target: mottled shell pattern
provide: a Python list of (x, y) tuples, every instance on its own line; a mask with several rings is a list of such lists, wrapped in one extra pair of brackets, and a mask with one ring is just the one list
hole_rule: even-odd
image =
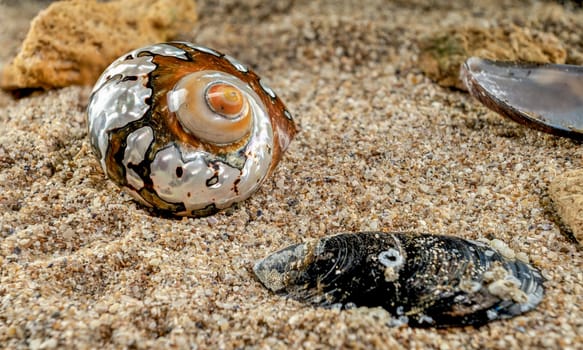
[(205, 216), (246, 199), (257, 190), (270, 172), (274, 169), (296, 133), (296, 127), (290, 114), (271, 88), (246, 66), (232, 57), (208, 48), (185, 42), (168, 42), (140, 48), (120, 57), (106, 69), (94, 87), (87, 110), (90, 140), (105, 173), (140, 202), (159, 211), (179, 215)]

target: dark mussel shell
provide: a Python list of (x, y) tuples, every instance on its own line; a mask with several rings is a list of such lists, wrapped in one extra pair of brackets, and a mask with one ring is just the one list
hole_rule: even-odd
[(257, 262), (253, 270), (264, 286), (273, 291), (318, 306), (343, 308), (355, 306), (382, 307), (391, 313), (395, 320), (394, 325), (407, 323), (411, 326), (424, 327), (441, 327), (471, 325), (479, 326), (493, 320), (509, 318), (533, 309), (543, 298), (543, 279), (540, 272), (525, 262), (506, 258), (487, 244), (449, 236), (372, 232), (341, 234), (290, 246), (272, 254)]
[(492, 110), (517, 122), (541, 131), (578, 140), (583, 140), (583, 66), (552, 64), (543, 64), (493, 61), (475, 57), (471, 57), (462, 65), (460, 75), (471, 95)]

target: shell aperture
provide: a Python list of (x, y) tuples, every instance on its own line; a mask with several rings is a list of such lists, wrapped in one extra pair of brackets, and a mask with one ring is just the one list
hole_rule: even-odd
[(470, 94), (487, 107), (494, 111), (519, 123), (544, 132), (579, 140), (583, 140), (583, 66), (559, 64), (544, 64), (492, 61), (471, 56), (461, 67), (460, 75)]
[(543, 298), (543, 278), (538, 270), (521, 261), (507, 259), (486, 244), (449, 236), (404, 234), (400, 233), (365, 232), (335, 235), (290, 246), (268, 256), (255, 264), (254, 272), (264, 286), (273, 291), (310, 304), (327, 307), (347, 307), (351, 305), (384, 308), (392, 314), (398, 322), (418, 327), (478, 326), (494, 320), (512, 317), (533, 309)]
[(208, 215), (246, 199), (257, 190), (266, 178), (275, 168), (297, 131), (289, 113), (279, 98), (263, 88), (258, 76), (237, 60), (210, 49), (184, 42), (169, 42), (143, 47), (120, 57), (105, 70), (94, 87), (87, 110), (90, 140), (105, 174), (143, 204), (169, 214), (199, 216)]

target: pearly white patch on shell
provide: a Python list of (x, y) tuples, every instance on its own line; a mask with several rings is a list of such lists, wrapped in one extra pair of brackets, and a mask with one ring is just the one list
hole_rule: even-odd
[(273, 99), (277, 98), (276, 97), (276, 93), (274, 91), (268, 84), (264, 79), (260, 79), (259, 82), (259, 84), (264, 91)]
[(232, 64), (237, 70), (241, 72), (246, 73), (249, 71), (246, 65), (245, 65), (233, 57), (228, 55), (225, 55), (224, 58)]
[(205, 46), (200, 45), (196, 45), (188, 42), (180, 42), (198, 51), (205, 53), (210, 54), (217, 57), (221, 57), (223, 55), (217, 51), (212, 49)]
[(107, 167), (105, 163), (105, 155), (107, 151), (109, 140), (109, 132), (123, 127), (130, 123), (141, 119), (150, 106), (145, 101), (152, 96), (152, 90), (141, 84), (136, 84), (130, 80), (124, 80), (124, 77), (132, 76), (143, 77), (155, 69), (155, 64), (151, 63), (152, 57), (139, 57), (128, 61), (116, 61), (101, 77), (95, 87), (87, 109), (90, 139), (93, 145), (100, 153), (100, 160), (102, 168), (107, 172)]
[(123, 165), (126, 169), (126, 177), (129, 185), (136, 189), (140, 189), (144, 185), (143, 181), (137, 173), (131, 168), (130, 164), (137, 165), (145, 159), (145, 155), (154, 138), (154, 133), (151, 127), (145, 126), (134, 131), (127, 136), (127, 146), (124, 153)]

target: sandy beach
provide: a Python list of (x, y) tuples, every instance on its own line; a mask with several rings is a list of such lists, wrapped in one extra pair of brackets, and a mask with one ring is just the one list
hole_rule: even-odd
[[(462, 91), (440, 87), (423, 74), (417, 63), (419, 39), (449, 26), (480, 25), (487, 28), (512, 23), (523, 28), (553, 33), (567, 48), (567, 62), (583, 65), (583, 10), (552, 2), (495, 0), (490, 2), (412, 1), (246, 1), (198, 1), (199, 19), (192, 31), (178, 37), (231, 54), (266, 78), (294, 116), (300, 130), (273, 174), (252, 197), (232, 208), (206, 218), (170, 218), (153, 215), (106, 178), (89, 144), (85, 111), (92, 86), (74, 86), (43, 92), (17, 99), (7, 92), (0, 92), (0, 348), (13, 349), (167, 348), (188, 349), (378, 348), (383, 349), (583, 349), (583, 251), (562, 229), (549, 197), (549, 183), (560, 174), (583, 166), (583, 148), (581, 143), (534, 131), (493, 113)], [(547, 280), (545, 298), (533, 312), (478, 328), (422, 329), (386, 326), (388, 314), (382, 309), (359, 308), (342, 311), (317, 308), (271, 293), (253, 276), (253, 262), (284, 246), (335, 233), (369, 230), (436, 233), (472, 239), (501, 239), (517, 252), (524, 252)], [(0, 69), (15, 55), (33, 16), (48, 2), (0, 3)]]

